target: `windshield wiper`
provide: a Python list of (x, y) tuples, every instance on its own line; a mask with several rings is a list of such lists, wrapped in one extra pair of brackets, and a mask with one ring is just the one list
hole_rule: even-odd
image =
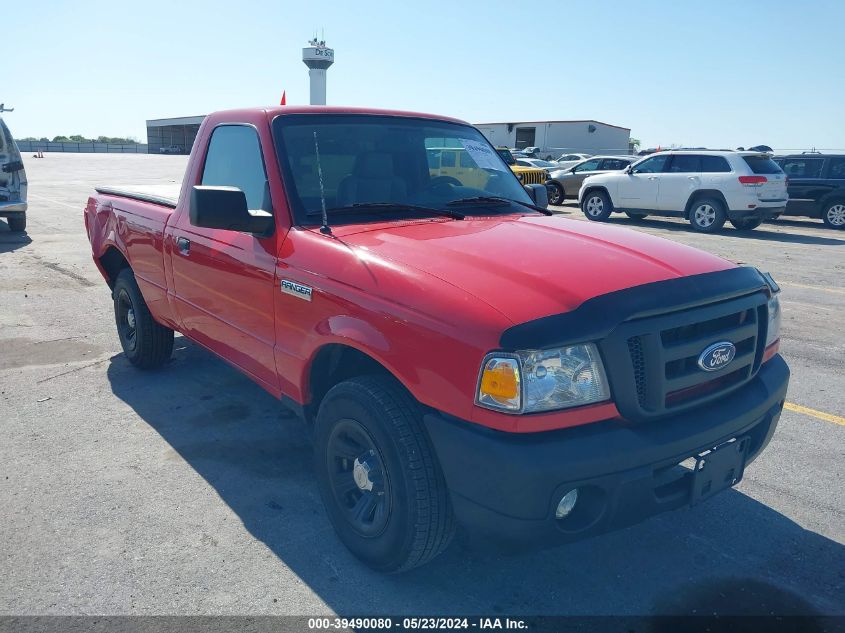
[(448, 202), (446, 206), (501, 206), (515, 204), (537, 211), (548, 216), (554, 215), (552, 211), (542, 207), (528, 203), (503, 197), (491, 196), (473, 196), (475, 197), (462, 198)]
[[(378, 212), (394, 210), (397, 211), (413, 211), (418, 212), (461, 220), (465, 219), (465, 214), (449, 209), (441, 209), (417, 205), (401, 203), (381, 202), (373, 202), (369, 203), (357, 203), (350, 205), (327, 208), (326, 213), (352, 213), (370, 210)], [(323, 212), (309, 212), (305, 215), (312, 216), (320, 215)]]

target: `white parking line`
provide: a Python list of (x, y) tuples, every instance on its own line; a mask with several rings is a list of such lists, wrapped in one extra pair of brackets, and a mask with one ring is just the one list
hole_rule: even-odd
[(817, 286), (813, 285), (790, 282), (778, 281), (779, 285), (795, 287), (799, 288), (815, 290), (839, 294), (845, 294), (845, 289), (840, 288), (826, 287)]
[(28, 197), (32, 198), (36, 198), (47, 201), (51, 203), (82, 211), (82, 207), (79, 205), (75, 205), (53, 199), (36, 194), (28, 193)]

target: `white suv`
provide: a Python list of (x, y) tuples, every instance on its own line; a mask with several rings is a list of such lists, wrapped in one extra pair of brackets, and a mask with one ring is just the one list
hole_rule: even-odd
[(578, 197), (580, 207), (589, 220), (606, 221), (613, 212), (625, 212), (630, 218), (641, 219), (651, 214), (687, 218), (695, 230), (708, 233), (718, 231), (728, 219), (735, 228), (742, 230), (755, 229), (763, 220), (776, 218), (784, 212), (788, 197), (786, 176), (768, 154), (758, 152), (677, 150), (661, 152), (644, 158), (620, 172), (611, 172), (586, 178), (581, 187)]

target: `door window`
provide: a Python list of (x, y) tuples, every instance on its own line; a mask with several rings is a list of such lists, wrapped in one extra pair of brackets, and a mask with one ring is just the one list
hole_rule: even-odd
[(701, 171), (707, 173), (727, 173), (731, 172), (731, 168), (727, 160), (722, 156), (704, 155), (700, 157), (701, 163)]
[(697, 173), (701, 171), (701, 156), (696, 155), (678, 154), (673, 156), (669, 166), (669, 173)]
[(201, 184), (209, 186), (227, 186), (236, 187), (245, 193), (248, 209), (272, 211), (266, 173), (257, 132), (254, 128), (244, 125), (223, 125), (216, 128), (212, 134), (204, 166)]
[(782, 170), (789, 178), (816, 178), (820, 177), (823, 165), (824, 159), (818, 158), (785, 158), (782, 164)]
[(628, 161), (621, 159), (602, 159), (600, 166), (600, 170), (605, 171), (617, 171), (625, 169), (630, 163)]
[(668, 153), (663, 155), (656, 155), (643, 160), (634, 167), (633, 172), (636, 173), (662, 173), (669, 158)]
[(834, 158), (830, 160), (830, 165), (829, 178), (836, 179), (845, 179), (845, 158)]
[(573, 171), (577, 173), (587, 171), (593, 171), (597, 169), (600, 162), (600, 159), (593, 159), (580, 164), (575, 167)]

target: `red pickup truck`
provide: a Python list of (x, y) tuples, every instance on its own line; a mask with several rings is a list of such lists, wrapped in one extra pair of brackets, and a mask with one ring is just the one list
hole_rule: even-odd
[[(611, 530), (662, 511), (698, 503), (735, 484), (773, 435), (784, 401), (790, 371), (778, 352), (780, 317), (777, 284), (766, 274), (645, 233), (546, 215), (543, 186), (523, 187), (480, 132), (463, 121), (415, 113), (342, 108), (290, 106), (220, 112), (206, 117), (194, 144), (180, 194), (129, 188), (99, 188), (83, 214), (96, 265), (111, 289), (119, 339), (130, 362), (147, 370), (169, 361), (175, 330), (232, 364), (313, 425), (316, 475), (327, 513), (341, 540), (368, 565), (386, 572), (407, 569), (430, 560), (447, 546), (457, 523), (474, 533), (518, 543), (557, 543)], [(429, 162), (445, 148), (458, 153), (455, 169), (446, 174)]]

